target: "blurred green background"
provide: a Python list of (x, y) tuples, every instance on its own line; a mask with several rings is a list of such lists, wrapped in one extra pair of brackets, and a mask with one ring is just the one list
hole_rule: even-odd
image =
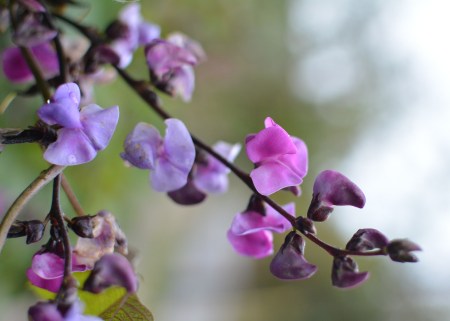
[[(400, 217), (403, 207), (425, 195), (420, 193), (403, 195), (391, 182), (403, 179), (382, 171), (383, 146), (391, 142), (392, 152), (387, 159), (413, 175), (418, 176), (414, 162), (402, 159), (401, 145), (396, 146), (394, 125), (407, 115), (410, 102), (418, 97), (411, 70), (415, 68), (414, 61), (407, 53), (397, 54), (395, 41), (387, 37), (398, 23), (395, 18), (410, 2), (365, 1), (257, 0), (234, 1), (167, 0), (163, 1), (141, 1), (143, 17), (160, 25), (164, 36), (172, 31), (181, 31), (202, 43), (209, 59), (196, 69), (196, 89), (191, 103), (185, 104), (179, 100), (163, 97), (164, 106), (173, 116), (182, 119), (194, 134), (210, 144), (220, 140), (243, 143), (246, 135), (261, 130), (265, 116), (270, 116), (291, 134), (302, 138), (308, 145), (310, 156), (310, 172), (302, 186), (303, 195), (295, 200), (298, 215), (304, 215), (309, 203), (314, 176), (323, 169), (330, 168), (341, 170), (362, 187), (382, 197), (371, 202), (371, 194), (366, 191), (369, 206), (365, 210), (337, 209), (328, 223), (319, 225), (319, 236), (342, 247), (357, 228), (369, 227), (382, 228), (386, 226), (391, 237), (406, 237), (431, 244), (446, 242), (419, 234), (429, 222), (408, 210)], [(368, 282), (359, 288), (343, 292), (330, 286), (331, 258), (308, 242), (305, 256), (320, 268), (312, 279), (300, 282), (283, 282), (272, 277), (268, 270), (270, 258), (255, 261), (236, 255), (224, 237), (234, 215), (245, 208), (250, 192), (234, 177), (230, 177), (230, 192), (221, 196), (211, 196), (200, 206), (184, 207), (173, 204), (166, 196), (150, 190), (147, 172), (125, 167), (119, 156), (125, 135), (141, 120), (163, 129), (163, 122), (119, 79), (115, 83), (96, 87), (96, 102), (103, 107), (119, 104), (121, 115), (119, 125), (109, 147), (88, 164), (67, 169), (65, 173), (87, 212), (93, 214), (102, 209), (107, 209), (116, 215), (137, 258), (142, 301), (152, 310), (157, 321), (182, 321), (357, 320), (443, 320), (448, 319), (449, 275), (434, 274), (438, 287), (431, 286), (426, 276), (434, 273), (425, 270), (437, 256), (425, 257), (431, 261), (407, 266), (379, 258), (357, 259), (361, 270), (369, 270), (372, 274)], [(22, 239), (10, 240), (0, 256), (1, 291), (0, 298), (1, 320), (25, 320), (25, 310), (35, 299), (26, 288), (25, 272), (40, 244), (25, 246)], [(37, 146), (7, 146), (0, 156), (0, 186), (7, 205), (46, 167)], [(98, 0), (87, 7), (69, 11), (71, 16), (103, 29), (124, 5), (114, 0)], [(18, 98), (0, 118), (1, 127), (25, 127), (34, 123), (41, 100)], [(44, 218), (50, 205), (50, 190), (47, 186), (28, 206), (22, 218)], [(128, 70), (137, 77), (146, 78), (147, 74), (141, 48)], [(0, 100), (16, 88), (1, 79)], [(251, 166), (243, 151), (235, 163), (249, 172)], [(273, 197), (281, 203), (294, 200), (292, 195), (280, 193)], [(377, 144), (364, 154), (357, 153), (371, 144), (373, 135)], [(69, 216), (75, 214), (64, 199), (64, 208)], [(449, 261), (444, 251), (440, 264)], [(276, 248), (282, 241), (282, 236), (276, 236)], [(421, 186), (425, 181), (416, 181), (410, 185)], [(378, 217), (379, 221), (368, 221), (370, 216)], [(5, 46), (8, 40), (5, 34), (1, 40)]]

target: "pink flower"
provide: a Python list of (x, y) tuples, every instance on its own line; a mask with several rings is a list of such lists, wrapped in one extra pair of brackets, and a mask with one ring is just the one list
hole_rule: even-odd
[[(44, 253), (38, 253), (33, 256), (31, 268), (28, 269), (26, 273), (29, 280), (33, 285), (56, 293), (59, 289), (62, 283), (64, 270), (64, 259), (53, 253), (48, 252)], [(88, 266), (83, 264), (78, 264), (75, 255), (72, 255), (72, 272), (83, 272), (88, 270)]]
[(283, 128), (278, 125), (268, 116), (265, 121), (265, 128), (258, 133), (249, 135), (246, 139), (246, 151), (250, 160), (255, 164), (256, 168), (251, 172), (250, 176), (258, 192), (264, 195), (269, 195), (278, 191), (284, 188), (292, 188), (296, 189), (306, 175), (308, 167), (308, 159), (307, 148), (304, 142), (300, 139), (289, 135)]
[[(291, 224), (280, 214), (271, 207), (266, 205), (265, 213), (261, 213), (251, 209), (236, 215), (227, 234), (228, 239), (235, 250), (242, 255), (252, 257), (257, 259), (267, 257), (273, 253), (273, 236), (271, 232), (282, 233), (292, 228)], [(282, 207), (291, 215), (295, 217), (295, 203), (289, 203)]]

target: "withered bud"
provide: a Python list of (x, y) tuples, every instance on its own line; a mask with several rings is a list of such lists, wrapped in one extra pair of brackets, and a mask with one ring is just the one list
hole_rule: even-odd
[(410, 252), (415, 251), (421, 251), (420, 246), (406, 239), (397, 239), (399, 240), (394, 240), (389, 243), (386, 248), (388, 254), (393, 261), (404, 263), (405, 262), (412, 262), (410, 263), (418, 262), (418, 258)]
[(98, 222), (97, 215), (88, 215), (86, 216), (80, 216), (72, 218), (69, 224), (68, 223), (69, 228), (73, 230), (78, 236), (85, 238), (95, 238), (97, 233), (98, 235), (98, 231), (96, 231), (96, 227), (98, 226)]

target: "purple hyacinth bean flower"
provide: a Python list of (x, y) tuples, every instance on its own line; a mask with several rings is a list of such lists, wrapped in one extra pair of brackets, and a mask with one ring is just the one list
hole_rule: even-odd
[(347, 244), (346, 247), (347, 250), (354, 251), (362, 252), (377, 249), (382, 249), (388, 245), (389, 241), (386, 236), (382, 234), (382, 233), (375, 229), (369, 228), (364, 229), (360, 229), (355, 233)]
[[(34, 77), (19, 48), (17, 47), (9, 47), (2, 54), (2, 65), (4, 74), (8, 80), (14, 83), (25, 83), (33, 80)], [(48, 43), (42, 43), (30, 48), (32, 54), (37, 62), (38, 62), (45, 79), (49, 79), (55, 76), (59, 73), (59, 65), (56, 52), (52, 46)]]
[(57, 140), (49, 145), (44, 154), (44, 158), (49, 162), (53, 164), (66, 166), (82, 164), (90, 161), (96, 156), (97, 152), (106, 148), (114, 132), (118, 122), (119, 114), (118, 106), (103, 109), (97, 105), (93, 104), (86, 106), (80, 112), (78, 109), (80, 101), (80, 88), (74, 83), (67, 83), (58, 87), (53, 97), (50, 102), (42, 106), (38, 111), (39, 118), (49, 125), (58, 125), (62, 127), (57, 131)]
[(192, 67), (198, 63), (196, 56), (190, 50), (179, 46), (169, 41), (159, 39), (155, 39), (145, 47), (145, 53), (148, 66), (150, 70), (151, 77), (153, 82), (158, 88), (172, 96), (179, 96), (186, 102), (190, 101), (195, 85), (195, 77)]
[(114, 253), (105, 255), (96, 262), (92, 271), (84, 285), (83, 290), (95, 293), (99, 293), (112, 286), (120, 286), (126, 289), (128, 293), (136, 293), (138, 286), (138, 282), (135, 273), (131, 264), (124, 256)]
[(287, 235), (284, 243), (273, 259), (270, 265), (270, 270), (272, 274), (278, 278), (286, 280), (300, 280), (310, 278), (317, 270), (316, 266), (306, 261), (304, 257), (304, 251), (305, 243), (301, 236), (295, 232), (291, 232)]
[[(26, 273), (29, 280), (32, 284), (40, 288), (57, 293), (63, 281), (64, 265), (64, 259), (53, 253), (47, 252), (40, 254), (36, 254), (33, 256), (31, 268), (28, 269)], [(75, 255), (72, 255), (72, 272), (83, 272), (88, 270), (88, 266), (78, 263)]]
[(308, 164), (308, 160), (307, 147), (303, 141), (295, 137), (291, 137), (283, 128), (278, 125), (268, 116), (265, 121), (265, 128), (256, 134), (249, 135), (246, 139), (246, 151), (249, 158), (256, 166), (250, 175), (257, 191), (264, 195), (269, 195), (284, 188), (291, 187), (295, 187), (303, 182), (303, 177), (307, 174)]
[(184, 186), (187, 182), (188, 176), (194, 163), (195, 157), (195, 147), (191, 137), (185, 125), (179, 119), (167, 119), (165, 122), (167, 126), (165, 139), (161, 137), (157, 129), (150, 125), (143, 123), (137, 124), (133, 131), (126, 138), (124, 145), (125, 152), (121, 154), (121, 157), (132, 165), (141, 169), (149, 169), (152, 187), (156, 190), (162, 192), (168, 192), (176, 190)]
[(364, 207), (365, 203), (365, 195), (359, 187), (345, 176), (337, 171), (329, 170), (323, 171), (316, 177), (313, 188), (313, 198), (309, 207), (307, 217), (315, 221), (322, 221), (326, 220), (335, 205), (341, 206), (344, 205), (349, 205), (360, 208)]
[[(236, 252), (242, 255), (252, 257), (257, 259), (267, 257), (273, 253), (273, 236), (271, 232), (282, 233), (292, 228), (291, 224), (280, 214), (271, 207), (267, 205), (265, 213), (261, 213), (253, 211), (247, 211), (237, 214), (234, 218), (231, 226), (227, 233), (228, 239)], [(282, 207), (291, 215), (295, 217), (295, 203), (289, 203)]]
[(345, 256), (343, 257), (335, 257), (333, 261), (332, 272), (332, 282), (333, 286), (340, 288), (352, 288), (359, 285), (368, 279), (370, 273), (366, 272), (359, 272), (358, 265), (351, 257)]

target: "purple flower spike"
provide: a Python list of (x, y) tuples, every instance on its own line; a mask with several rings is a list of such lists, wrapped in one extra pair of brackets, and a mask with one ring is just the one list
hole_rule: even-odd
[[(27, 277), (32, 284), (40, 288), (42, 288), (52, 292), (58, 292), (63, 280), (64, 266), (64, 259), (53, 253), (46, 252), (41, 254), (36, 254), (33, 256), (31, 268), (26, 271)], [(82, 272), (88, 269), (87, 265), (77, 263), (77, 259), (75, 255), (72, 255), (72, 272)]]
[[(14, 83), (25, 83), (33, 80), (34, 77), (18, 47), (9, 47), (2, 54), (2, 65), (4, 74), (8, 80)], [(43, 43), (30, 48), (31, 52), (41, 68), (45, 79), (49, 79), (55, 76), (59, 73), (59, 65), (57, 55), (52, 46), (48, 43)]]
[(104, 255), (100, 260), (96, 262), (92, 272), (89, 276), (84, 285), (83, 290), (98, 294), (111, 286), (120, 286), (126, 289), (128, 293), (134, 293), (137, 291), (138, 285), (137, 279), (132, 266), (126, 258), (119, 254), (113, 253)]
[(333, 286), (340, 288), (352, 288), (357, 286), (367, 280), (369, 276), (369, 272), (359, 272), (357, 263), (350, 257), (345, 256), (343, 257), (335, 257), (333, 261), (332, 274), (332, 282)]
[(353, 236), (347, 244), (346, 247), (347, 250), (354, 251), (362, 252), (377, 249), (382, 249), (388, 245), (389, 241), (386, 236), (382, 234), (382, 233), (375, 229), (369, 228), (364, 229), (359, 229)]
[(360, 208), (364, 207), (365, 203), (365, 198), (364, 194), (358, 186), (340, 173), (332, 170), (324, 170), (316, 178), (313, 188), (313, 198), (309, 207), (307, 217), (315, 221), (325, 221), (335, 206), (349, 205)]
[[(239, 254), (255, 258), (263, 258), (273, 254), (273, 236), (271, 232), (282, 233), (288, 230), (292, 227), (288, 221), (280, 214), (271, 207), (267, 205), (265, 213), (259, 213), (251, 210), (237, 214), (233, 220), (232, 224), (227, 233), (227, 237), (233, 247)], [(295, 203), (290, 203), (282, 207), (291, 215), (295, 217)]]
[(74, 83), (67, 83), (58, 87), (50, 103), (44, 105), (38, 110), (38, 114), (42, 121), (50, 125), (58, 125), (63, 127), (57, 130), (57, 140), (49, 145), (44, 154), (44, 158), (49, 162), (53, 164), (66, 166), (82, 164), (90, 161), (96, 156), (97, 152), (106, 148), (114, 132), (118, 122), (119, 114), (118, 106), (114, 106), (107, 109), (103, 109), (96, 105), (92, 104), (85, 107), (79, 112), (78, 108), (80, 101), (80, 91), (78, 86)]
[(142, 169), (150, 169), (150, 176), (152, 187), (156, 190), (162, 192), (168, 192), (176, 190), (184, 186), (187, 182), (189, 173), (192, 168), (195, 158), (195, 147), (188, 131), (184, 124), (180, 120), (174, 119), (167, 119), (165, 122), (167, 126), (165, 139), (160, 136), (159, 132), (152, 126), (144, 123), (139, 123), (131, 133), (127, 137), (124, 144), (125, 152), (121, 154), (121, 157), (132, 165)]
[(307, 262), (303, 255), (304, 251), (305, 243), (301, 236), (293, 232), (291, 232), (287, 235), (284, 243), (270, 264), (270, 270), (272, 274), (278, 278), (286, 280), (300, 280), (310, 278), (317, 270), (316, 266)]
[(246, 151), (249, 158), (256, 166), (250, 175), (257, 191), (264, 195), (269, 195), (287, 187), (295, 187), (303, 182), (303, 177), (307, 174), (308, 164), (308, 160), (307, 147), (303, 141), (295, 137), (291, 137), (283, 128), (278, 125), (268, 116), (265, 121), (265, 129), (256, 134), (249, 135), (246, 140)]

